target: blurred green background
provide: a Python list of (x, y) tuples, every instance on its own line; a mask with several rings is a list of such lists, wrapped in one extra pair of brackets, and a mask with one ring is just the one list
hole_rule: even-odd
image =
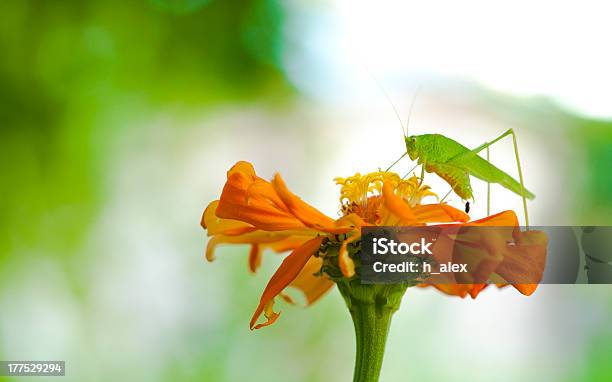
[[(414, 133), (441, 132), (474, 147), (513, 126), (518, 131), (527, 182), (539, 197), (530, 206), (534, 224), (611, 225), (612, 219), (612, 121), (612, 109), (589, 110), (610, 92), (606, 79), (586, 83), (587, 102), (571, 103), (565, 91), (581, 78), (580, 71), (562, 73), (569, 84), (521, 93), (473, 75), (470, 70), (455, 73), (423, 59), (439, 43), (427, 29), (419, 37), (383, 28), (398, 5), (383, 3), (373, 11), (343, 2), (177, 0), (57, 2), (8, 0), (0, 6), (0, 360), (67, 360), (67, 380), (226, 381), (250, 380), (283, 381), (351, 380), (354, 343), (350, 318), (336, 289), (310, 309), (281, 306), (283, 313), (276, 325), (256, 332), (248, 331), (248, 321), (266, 283), (282, 257), (267, 255), (258, 276), (247, 273), (246, 248), (220, 248), (217, 263), (209, 264), (202, 259), (206, 238), (198, 224), (203, 208), (220, 194), (227, 169), (238, 160), (250, 160), (263, 178), (280, 171), (293, 191), (328, 214), (336, 217), (338, 193), (331, 178), (385, 167), (403, 151), (398, 121), (370, 73), (387, 89), (404, 118), (416, 87), (421, 88), (409, 127)], [(606, 286), (544, 286), (528, 299), (510, 290), (484, 292), (475, 302), (449, 298), (431, 290), (409, 290), (393, 324), (381, 380), (471, 381), (610, 381), (612, 289)], [(509, 142), (491, 155), (501, 168), (514, 171)], [(539, 73), (527, 50), (512, 55), (523, 64), (525, 82)], [(496, 190), (493, 207), (520, 209), (520, 202), (502, 190)], [(488, 63), (485, 41), (476, 40), (473, 45), (483, 47), (476, 72), (483, 72)], [(423, 11), (402, 5), (408, 25)], [(432, 17), (433, 27), (452, 34), (454, 26)], [(397, 35), (405, 45), (378, 50)], [(364, 36), (350, 34), (353, 23), (363, 29)], [(567, 36), (548, 39), (554, 48)], [(474, 215), (483, 214), (483, 203), (476, 203)], [(497, 17), (483, 8), (482, 19)], [(532, 36), (520, 34), (516, 41), (527, 41)], [(419, 65), (390, 65), (417, 60)], [(346, 46), (355, 44), (362, 57)], [(485, 185), (474, 186), (481, 196)], [(588, 43), (578, 38), (575, 48)]]

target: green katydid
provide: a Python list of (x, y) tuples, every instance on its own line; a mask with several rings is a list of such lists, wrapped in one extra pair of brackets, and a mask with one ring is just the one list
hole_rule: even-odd
[[(402, 124), (406, 151), (392, 166), (407, 155), (413, 160), (417, 160), (417, 165), (421, 165), (421, 183), (423, 180), (425, 171), (429, 173), (435, 173), (448, 183), (456, 194), (464, 200), (473, 199), (470, 175), (490, 183), (497, 183), (522, 197), (526, 223), (529, 227), (526, 199), (534, 199), (535, 195), (526, 189), (524, 185), (522, 170), (520, 163), (516, 138), (513, 128), (508, 130), (493, 140), (485, 143), (471, 150), (458, 142), (441, 134), (428, 134), (408, 136)], [(488, 151), (490, 146), (508, 135), (512, 135), (517, 166), (519, 177), (519, 181), (495, 166), (488, 161)], [(477, 154), (487, 148), (487, 161)], [(389, 97), (385, 94), (402, 123), (401, 119)], [(466, 205), (466, 212), (469, 211), (469, 201)], [(489, 209), (489, 194), (487, 198)], [(410, 110), (414, 104), (414, 98)]]
[[(497, 183), (523, 197), (526, 219), (528, 224), (525, 198), (532, 199), (536, 196), (524, 187), (521, 165), (519, 159), (515, 133), (513, 129), (509, 129), (498, 137), (471, 150), (452, 139), (439, 134), (428, 134), (405, 137), (406, 151), (411, 160), (416, 160), (421, 165), (424, 172), (435, 173), (447, 182), (455, 193), (464, 200), (473, 199), (470, 175), (490, 183)], [(519, 177), (518, 181), (477, 154), (508, 135), (512, 135)]]

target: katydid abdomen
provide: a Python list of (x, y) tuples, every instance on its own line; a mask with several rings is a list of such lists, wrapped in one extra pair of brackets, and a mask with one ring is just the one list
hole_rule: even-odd
[(464, 200), (473, 199), (472, 190), (469, 178), (468, 172), (463, 169), (441, 163), (433, 163), (429, 162), (425, 164), (425, 171), (437, 174), (451, 186), (454, 192)]

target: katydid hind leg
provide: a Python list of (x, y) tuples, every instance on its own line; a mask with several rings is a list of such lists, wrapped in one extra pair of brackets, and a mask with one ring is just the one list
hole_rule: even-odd
[[(488, 148), (505, 136), (512, 135), (515, 141), (515, 134), (511, 128), (490, 142), (487, 142), (470, 151), (466, 151), (457, 155), (445, 163), (450, 164), (466, 169), (472, 175), (484, 181), (491, 183), (497, 183), (510, 190), (520, 196), (525, 195), (527, 199), (532, 199), (536, 196), (528, 190), (520, 180), (522, 176), (522, 169), (519, 161), (517, 159), (517, 167), (519, 174), (519, 182), (514, 178), (478, 155), (479, 152)], [(515, 155), (518, 159), (518, 151), (515, 147)]]
[[(525, 188), (520, 160), (518, 151), (518, 147), (515, 134), (513, 129), (509, 129), (498, 137), (490, 142), (486, 142), (475, 149), (458, 155), (447, 162), (463, 167), (470, 172), (470, 174), (490, 183), (498, 183), (508, 189), (516, 193), (522, 197), (526, 223), (529, 226), (528, 214), (526, 200), (527, 198), (532, 199), (536, 196)], [(512, 177), (479, 156), (478, 153), (484, 149), (488, 149), (492, 145), (508, 135), (512, 135), (515, 156), (519, 178), (518, 182)]]

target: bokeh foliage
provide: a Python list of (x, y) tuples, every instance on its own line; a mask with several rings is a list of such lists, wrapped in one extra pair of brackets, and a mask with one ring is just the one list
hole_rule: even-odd
[(0, 259), (27, 247), (40, 247), (50, 254), (56, 251), (67, 255), (77, 245), (104, 196), (104, 164), (112, 153), (112, 140), (135, 120), (160, 108), (207, 109), (221, 102), (260, 99), (281, 100), (292, 93), (282, 74), (280, 59), (282, 45), (283, 9), (275, 2), (266, 0), (244, 1), (186, 1), (139, 1), (81, 2), (5, 1), (0, 4), (0, 154), (1, 185), (0, 190)]

